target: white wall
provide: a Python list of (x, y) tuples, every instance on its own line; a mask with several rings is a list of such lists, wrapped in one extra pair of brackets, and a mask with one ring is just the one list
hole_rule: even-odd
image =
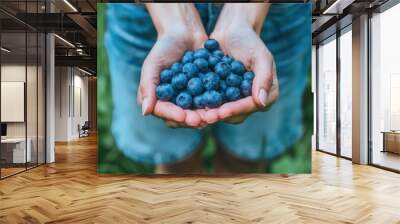
[[(25, 82), (26, 70), (27, 68), (27, 73), (29, 84), (30, 85), (36, 86), (36, 81), (31, 76), (36, 76), (36, 66), (29, 66), (25, 67), (25, 65), (13, 64), (6, 64), (1, 66), (1, 81), (4, 82), (12, 81)], [(33, 110), (36, 111), (36, 88), (27, 88), (27, 106), (35, 107), (28, 110), (27, 117), (29, 123), (28, 126), (28, 137), (31, 132), (30, 127), (32, 130), (36, 130), (36, 121), (37, 117), (36, 113), (32, 113)], [(7, 137), (25, 137), (25, 122), (7, 122)], [(6, 110), (8, 108), (1, 108), (2, 110)], [(34, 121), (34, 125), (30, 123)], [(35, 102), (32, 105), (31, 102)]]
[(88, 120), (88, 78), (81, 72), (78, 69), (70, 67), (56, 67), (56, 80), (55, 87), (56, 85), (55, 98), (55, 139), (57, 141), (67, 141), (79, 138), (78, 128), (78, 124), (81, 125)]

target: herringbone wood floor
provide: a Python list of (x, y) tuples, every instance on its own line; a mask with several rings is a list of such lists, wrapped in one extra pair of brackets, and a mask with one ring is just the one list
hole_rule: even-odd
[(80, 141), (57, 145), (57, 163), (40, 167), (7, 179), (0, 181), (0, 223), (173, 223), (382, 223), (400, 223), (400, 175), (368, 166), (351, 165), (351, 162), (318, 152), (313, 152), (313, 174), (288, 176), (272, 175), (248, 175), (217, 177), (170, 177), (101, 176), (96, 174), (96, 138), (90, 137)]

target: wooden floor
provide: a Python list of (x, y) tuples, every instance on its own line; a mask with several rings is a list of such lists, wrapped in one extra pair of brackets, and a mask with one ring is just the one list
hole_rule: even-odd
[(217, 177), (164, 177), (102, 176), (96, 174), (96, 138), (90, 137), (80, 141), (57, 145), (56, 163), (37, 168), (0, 181), (0, 223), (178, 223), (375, 223), (400, 223), (400, 175), (368, 166), (351, 165), (351, 162), (318, 152), (313, 152), (313, 174), (288, 176), (270, 175), (248, 175)]
[(389, 152), (382, 152), (378, 150), (375, 150), (373, 153), (373, 160), (374, 164), (375, 164), (391, 168), (391, 169), (400, 170), (400, 154), (397, 154)]
[(6, 177), (12, 175), (26, 170), (25, 167), (21, 168), (17, 167), (19, 168), (10, 167), (12, 168), (1, 168), (1, 173), (2, 177)]

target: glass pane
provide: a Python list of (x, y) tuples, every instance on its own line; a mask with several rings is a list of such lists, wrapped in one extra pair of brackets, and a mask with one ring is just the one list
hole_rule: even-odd
[[(28, 168), (37, 166), (38, 161), (38, 140), (37, 136), (38, 130), (38, 58), (38, 33), (34, 30), (28, 29), (27, 32), (27, 96), (26, 102), (27, 104), (27, 139), (28, 147), (27, 149), (31, 151), (31, 156), (30, 160), (27, 164)], [(39, 10), (39, 6), (37, 1), (32, 1), (27, 3), (26, 13), (37, 13)], [(30, 18), (33, 20), (37, 20), (37, 16)], [(33, 23), (37, 23), (37, 21), (32, 21)]]
[(45, 49), (45, 35), (40, 33), (38, 37), (39, 37), (38, 54), (39, 61), (38, 66), (38, 80), (37, 78), (38, 84), (38, 145), (38, 164), (42, 164), (45, 163), (45, 68), (45, 56), (46, 58)]
[(28, 168), (33, 167), (37, 165), (37, 156), (38, 158), (37, 149), (38, 151), (37, 143), (38, 121), (37, 117), (38, 113), (38, 106), (37, 108), (38, 100), (38, 90), (37, 86), (38, 74), (38, 69), (37, 65), (38, 61), (38, 48), (37, 50), (38, 42), (38, 37), (36, 31), (27, 33), (28, 42), (27, 73), (27, 97), (26, 101), (27, 105), (27, 139), (28, 147), (27, 149), (31, 151), (30, 156), (31, 157), (27, 164)]
[(341, 155), (351, 158), (352, 156), (352, 34), (351, 30), (343, 34), (340, 38), (340, 67), (341, 71), (340, 76), (340, 109), (341, 131)]
[(30, 161), (32, 151), (26, 150), (26, 131), (25, 108), (26, 78), (26, 32), (16, 32), (14, 33), (1, 33), (1, 44), (3, 48), (8, 50), (1, 50), (2, 58), (1, 65), (1, 120), (2, 128), (1, 151), (1, 155), (2, 177), (8, 176), (16, 173), (25, 170), (26, 160)]
[(400, 33), (398, 30), (398, 21), (400, 21), (400, 3), (392, 8), (380, 14), (375, 15), (372, 19), (372, 65), (372, 78), (371, 82), (372, 88), (371, 111), (372, 129), (372, 163), (393, 169), (400, 170), (400, 102), (399, 98), (400, 94), (400, 64), (398, 59), (398, 55), (400, 51), (400, 43), (399, 45)]
[(325, 151), (332, 153), (336, 153), (336, 39), (332, 39), (334, 40), (319, 46), (318, 51), (318, 116), (318, 149)]

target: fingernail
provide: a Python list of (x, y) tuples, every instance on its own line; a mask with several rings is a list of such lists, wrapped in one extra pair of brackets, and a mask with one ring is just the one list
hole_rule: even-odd
[(144, 116), (147, 110), (148, 106), (148, 99), (149, 98), (145, 97), (142, 104), (142, 115)]
[(265, 107), (267, 102), (268, 95), (265, 89), (263, 88), (262, 87), (259, 91), (258, 96), (258, 98), (262, 105)]

